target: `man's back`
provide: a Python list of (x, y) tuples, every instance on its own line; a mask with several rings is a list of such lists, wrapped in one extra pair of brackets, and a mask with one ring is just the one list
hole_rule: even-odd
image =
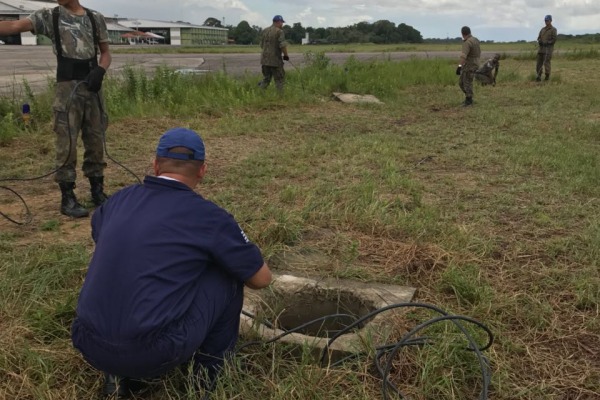
[(272, 66), (279, 66), (283, 64), (281, 46), (284, 42), (284, 34), (281, 28), (274, 25), (271, 25), (262, 32), (260, 45), (262, 49), (261, 60), (261, 65)]
[(463, 48), (462, 52), (466, 58), (464, 67), (469, 68), (473, 67), (477, 68), (479, 62), (480, 54), (481, 56), (480, 44), (479, 40), (473, 36), (469, 36), (468, 38), (464, 40), (463, 44)]
[(477, 73), (485, 74), (487, 75), (491, 75), (493, 70), (498, 66), (498, 62), (494, 58), (490, 58), (492, 59), (488, 59), (478, 70)]
[[(224, 210), (204, 199), (181, 182), (148, 176), (143, 185), (131, 186), (115, 194), (92, 217), (92, 235), (97, 244), (80, 297), (77, 312), (80, 321), (104, 340), (117, 342), (151, 335), (179, 320), (187, 313), (197, 294), (206, 268), (220, 268), (240, 284), (253, 275), (263, 262), (257, 247), (241, 245), (243, 234), (234, 219)], [(238, 242), (226, 239), (232, 236), (239, 238)]]

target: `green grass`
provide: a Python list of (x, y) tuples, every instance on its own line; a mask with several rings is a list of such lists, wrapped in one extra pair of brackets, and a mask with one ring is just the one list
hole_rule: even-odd
[[(288, 49), (290, 53), (322, 52), (331, 53), (350, 53), (371, 52), (375, 53), (404, 52), (456, 51), (461, 43), (451, 42), (447, 43), (399, 44), (378, 44), (368, 43), (305, 45), (290, 45)], [(111, 52), (125, 54), (138, 54), (142, 53), (159, 54), (163, 53), (200, 54), (241, 53), (249, 54), (262, 52), (259, 45), (224, 45), (222, 46), (146, 46), (142, 47), (128, 46), (111, 46)], [(536, 49), (537, 44), (534, 40), (530, 42), (506, 43), (482, 43), (482, 50), (493, 52), (520, 51), (527, 51)], [(596, 43), (579, 43), (575, 41), (563, 41), (559, 40), (556, 45), (556, 49), (564, 49), (588, 51), (598, 51), (600, 44)]]
[[(475, 318), (492, 328), (497, 342), (485, 353), (493, 366), (490, 399), (594, 399), (600, 391), (599, 341), (600, 279), (600, 170), (599, 165), (600, 85), (593, 75), (597, 51), (561, 48), (553, 63), (552, 81), (540, 84), (533, 82), (535, 62), (531, 57), (503, 56), (497, 87), (475, 87), (475, 107), (463, 109), (451, 59), (359, 62), (351, 58), (343, 65), (333, 65), (323, 53), (306, 52), (307, 68), (288, 69), (285, 97), (279, 98), (272, 87), (264, 93), (255, 86), (259, 77), (250, 75), (235, 79), (224, 74), (190, 77), (160, 67), (151, 77), (135, 69), (127, 69), (122, 80), (108, 79), (105, 90), (111, 124), (106, 136), (110, 154), (140, 175), (147, 172), (159, 134), (179, 124), (197, 129), (206, 141), (208, 174), (198, 191), (233, 213), (276, 271), (415, 286), (418, 301), (433, 303), (447, 310)], [(26, 228), (0, 223), (0, 399), (90, 399), (99, 391), (100, 374), (89, 367), (71, 346), (68, 331), (92, 246), (87, 220), (74, 222), (59, 215), (56, 186), (48, 179), (14, 186), (30, 204), (34, 219)], [(367, 357), (335, 369), (322, 369), (308, 354), (293, 358), (285, 345), (247, 348), (227, 370), (214, 398), (275, 399), (381, 399), (380, 384)], [(411, 399), (476, 398), (481, 386), (476, 359), (465, 348), (451, 324), (430, 328), (426, 333), (440, 339), (433, 345), (411, 350), (394, 362), (392, 378)], [(26, 130), (15, 122), (2, 122), (2, 132), (11, 132), (0, 145), (0, 177), (27, 176), (50, 169), (54, 163), (48, 93), (29, 94), (28, 101), (37, 101), (36, 125)], [(189, 374), (181, 371), (168, 376), (149, 399), (193, 399)], [(334, 90), (376, 95), (384, 104), (345, 104), (331, 99)], [(109, 162), (106, 188), (111, 193), (135, 181), (124, 170)], [(21, 206), (10, 194), (0, 191), (0, 209), (18, 213)], [(21, 99), (1, 99), (2, 116), (17, 113)], [(399, 337), (418, 323), (417, 313), (397, 323)], [(89, 195), (85, 181), (78, 192), (85, 202)]]

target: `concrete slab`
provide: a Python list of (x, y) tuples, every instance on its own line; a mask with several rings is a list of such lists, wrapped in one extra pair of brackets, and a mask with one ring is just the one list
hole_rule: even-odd
[[(320, 317), (337, 313), (353, 315), (356, 319), (365, 316), (371, 312), (393, 304), (410, 302), (415, 294), (415, 288), (375, 283), (366, 283), (336, 279), (315, 279), (299, 277), (291, 275), (275, 275), (271, 288), (258, 291), (247, 289), (244, 303), (244, 310), (260, 318), (266, 316), (275, 326), (271, 327), (258, 323), (255, 319), (242, 315), (240, 333), (258, 335), (261, 339), (266, 341), (280, 335), (285, 332)], [(376, 344), (385, 343), (394, 332), (394, 328), (390, 324), (390, 315), (400, 310), (390, 310), (375, 316), (352, 332), (343, 335), (334, 341), (329, 350), (330, 359), (334, 361), (350, 354), (367, 351), (366, 343)], [(319, 355), (325, 348), (329, 339), (336, 332), (349, 324), (353, 320), (346, 318), (338, 318), (307, 327), (300, 333), (292, 333), (280, 339), (283, 343), (310, 347)]]
[(346, 93), (334, 92), (332, 95), (334, 99), (335, 99), (344, 103), (367, 103), (384, 104), (378, 98), (372, 95), (361, 95), (350, 93)]

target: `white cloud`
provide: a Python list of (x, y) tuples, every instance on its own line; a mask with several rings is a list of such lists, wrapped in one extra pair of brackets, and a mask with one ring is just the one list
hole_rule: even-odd
[[(363, 21), (373, 22), (384, 18), (397, 24), (405, 23), (420, 31), (424, 37), (456, 37), (461, 26), (468, 25), (480, 31), (484, 40), (507, 40), (530, 39), (543, 25), (543, 15), (553, 14), (555, 24), (561, 33), (579, 32), (586, 30), (590, 33), (600, 32), (600, 0), (474, 0), (467, 2), (460, 0), (370, 0), (333, 0), (323, 1), (307, 0), (300, 3), (295, 0), (280, 0), (274, 8), (272, 3), (261, 0), (168, 0), (81, 0), (84, 5), (102, 12), (108, 16), (118, 15), (124, 17), (166, 20), (180, 20), (200, 24), (208, 17), (225, 18), (226, 24), (236, 25), (244, 19), (252, 25), (269, 26), (273, 14), (282, 14), (290, 26), (299, 21), (304, 27), (348, 26)], [(495, 32), (503, 32), (500, 36), (494, 38)]]

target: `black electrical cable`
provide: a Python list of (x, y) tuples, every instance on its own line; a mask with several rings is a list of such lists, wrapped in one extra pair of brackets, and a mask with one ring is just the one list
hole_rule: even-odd
[[(6, 178), (0, 179), (0, 182), (31, 181), (42, 179), (56, 173), (67, 164), (73, 148), (73, 137), (71, 133), (70, 121), (69, 114), (72, 102), (75, 95), (76, 91), (81, 84), (87, 84), (87, 81), (79, 81), (74, 86), (68, 98), (65, 113), (66, 113), (67, 129), (69, 133), (69, 150), (67, 154), (67, 157), (62, 164), (51, 171), (42, 175), (29, 178)], [(103, 120), (102, 119), (103, 132), (102, 139), (105, 153), (108, 159), (118, 165), (136, 178), (137, 182), (141, 184), (140, 178), (128, 168), (114, 158), (108, 153), (108, 149), (106, 143), (106, 128), (108, 125), (108, 116), (104, 109), (99, 93), (96, 93), (97, 100)], [(9, 221), (18, 225), (25, 225), (31, 222), (32, 216), (28, 206), (22, 196), (20, 195), (14, 190), (6, 186), (0, 186), (0, 188), (14, 193), (21, 201), (24, 205), (26, 212), (25, 221), (20, 222), (13, 219), (4, 213), (0, 211), (0, 215)]]
[[(482, 323), (472, 318), (458, 315), (451, 315), (438, 307), (424, 303), (397, 303), (375, 310), (360, 318), (352, 317), (354, 321), (331, 337), (322, 351), (319, 364), (324, 365), (330, 347), (334, 341), (343, 335), (348, 333), (364, 322), (383, 312), (398, 308), (424, 308), (435, 312), (441, 315), (421, 323), (404, 335), (398, 343), (382, 345), (375, 347), (376, 354), (374, 358), (374, 364), (382, 380), (382, 393), (384, 400), (388, 400), (388, 391), (392, 390), (401, 398), (405, 398), (399, 389), (390, 381), (389, 376), (394, 360), (402, 349), (408, 346), (423, 346), (435, 342), (432, 338), (427, 336), (419, 337), (412, 337), (421, 331), (435, 324), (448, 321), (458, 328), (466, 339), (468, 344), (466, 350), (474, 352), (479, 363), (481, 373), (482, 387), (479, 398), (488, 399), (489, 386), (491, 382), (491, 372), (489, 361), (482, 353), (493, 344), (494, 336), (490, 329)], [(305, 323), (266, 341), (253, 341), (242, 344), (236, 351), (236, 353), (249, 346), (259, 344), (269, 344), (277, 341), (289, 334), (303, 329), (313, 323), (340, 316), (349, 316), (345, 314), (335, 314), (322, 317)], [(484, 331), (488, 338), (486, 343), (482, 346), (478, 345), (463, 325), (464, 322), (474, 325)], [(335, 367), (353, 359), (358, 358), (364, 354), (356, 353), (345, 357), (333, 363), (329, 363), (328, 367)], [(271, 322), (261, 322), (268, 327), (275, 327)], [(383, 366), (381, 359), (387, 355), (387, 360)], [(250, 313), (243, 312), (246, 316), (253, 317)]]
[(111, 156), (108, 152), (108, 148), (106, 144), (106, 128), (108, 125), (108, 116), (104, 109), (99, 93), (96, 93), (97, 99), (101, 111), (101, 115), (104, 117), (103, 125), (105, 128), (103, 131), (103, 139), (104, 151), (108, 159), (109, 159), (132, 175), (137, 181), (139, 184), (143, 184), (141, 180), (135, 173), (118, 161)]

